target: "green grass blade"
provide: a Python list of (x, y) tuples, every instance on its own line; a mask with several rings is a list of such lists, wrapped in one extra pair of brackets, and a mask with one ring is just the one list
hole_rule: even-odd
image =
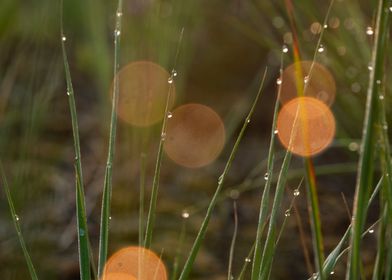
[(228, 280), (232, 280), (233, 278), (232, 271), (232, 267), (234, 256), (234, 252), (235, 246), (238, 230), (238, 217), (236, 201), (235, 200), (233, 204), (234, 210), (234, 228), (233, 235), (230, 247), (229, 259), (228, 272)]
[[(322, 271), (322, 266), (324, 262), (324, 251), (322, 237), (320, 216), (318, 199), (316, 185), (316, 177), (313, 164), (311, 158), (305, 158), (305, 162), (306, 170), (305, 174), (307, 189), (307, 197), (309, 208), (309, 215), (312, 232), (312, 236), (313, 246), (315, 261), (315, 265), (317, 272)], [(325, 279), (324, 273), (321, 273), (321, 280)]]
[(375, 133), (375, 126), (378, 107), (377, 102), (379, 86), (378, 81), (383, 81), (383, 69), (385, 53), (385, 47), (388, 30), (390, 14), (389, 7), (392, 1), (380, 0), (378, 5), (377, 22), (375, 33), (375, 44), (373, 50), (371, 66), (373, 70), (370, 74), (369, 86), (367, 96), (367, 104), (366, 108), (361, 149), (358, 170), (357, 182), (353, 213), (353, 223), (351, 239), (351, 248), (349, 253), (349, 257), (347, 269), (346, 279), (351, 280), (357, 280), (360, 276), (360, 258), (361, 236), (365, 223), (367, 211), (365, 207), (370, 193), (370, 186), (372, 185), (373, 171), (373, 161)]
[(122, 11), (122, 0), (118, 0), (118, 4), (116, 14), (116, 18), (114, 34), (114, 79), (113, 90), (112, 107), (110, 125), (110, 129), (107, 160), (106, 165), (104, 183), (102, 201), (101, 212), (99, 246), (98, 273), (98, 277), (101, 278), (104, 266), (107, 259), (108, 249), (109, 227), (112, 187), (112, 167), (114, 156), (117, 125), (117, 107), (119, 96), (119, 79), (117, 74), (119, 69), (119, 61), (120, 51), (121, 33)]
[[(66, 39), (64, 33), (62, 15), (63, 17), (62, 10), (61, 12), (61, 42), (63, 58), (64, 63), (68, 98), (70, 111), (73, 136), (75, 153), (75, 170), (76, 192), (76, 203), (78, 243), (79, 256), (80, 276), (82, 280), (90, 280), (91, 278), (90, 266), (91, 260), (91, 254), (87, 222), (85, 202), (81, 161), (80, 142), (78, 126), (78, 122), (76, 108), (74, 93), (65, 45)], [(61, 2), (61, 9), (63, 4)]]
[(267, 70), (265, 70), (260, 86), (259, 90), (254, 101), (250, 110), (245, 120), (238, 136), (229, 157), (223, 172), (218, 181), (218, 185), (209, 205), (205, 216), (196, 238), (194, 242), (188, 257), (181, 274), (179, 280), (185, 280), (189, 278), (189, 275), (196, 257), (198, 253), (200, 247), (204, 239), (211, 216), (219, 196), (225, 180), (225, 178), (230, 169), (233, 160), (235, 156), (246, 129), (250, 121), (256, 106), (258, 100), (261, 95), (264, 83), (266, 76)]
[[(255, 247), (253, 260), (252, 267), (251, 280), (257, 280), (260, 274), (261, 268), (261, 250), (262, 244), (261, 240), (264, 231), (265, 223), (267, 217), (269, 205), (270, 188), (271, 186), (275, 155), (274, 146), (275, 146), (276, 126), (276, 122), (278, 113), (279, 105), (279, 99), (281, 91), (281, 82), (278, 86), (278, 92), (277, 97), (275, 102), (273, 120), (271, 132), (271, 137), (268, 155), (267, 164), (267, 175), (261, 200), (259, 214), (257, 230), (255, 243)], [(279, 79), (282, 79), (283, 67), (283, 51), (281, 57), (280, 75)]]
[(251, 261), (251, 257), (253, 254), (255, 247), (255, 243), (254, 243), (251, 248), (251, 249), (248, 254), (244, 261), (244, 263), (241, 269), (239, 276), (238, 275), (237, 280), (241, 280), (244, 279), (247, 268)]
[(161, 135), (159, 143), (154, 175), (150, 201), (149, 209), (147, 217), (146, 229), (144, 241), (144, 248), (150, 248), (151, 245), (153, 229), (155, 221), (156, 210), (156, 206), (159, 186), (160, 172), (162, 162), (163, 152), (163, 147), (166, 135), (166, 129), (167, 117), (169, 109), (169, 103), (171, 98), (172, 90), (172, 84), (175, 78), (174, 71), (176, 67), (182, 41), (184, 29), (182, 29), (180, 35), (179, 39), (174, 63), (174, 67), (171, 73), (170, 80), (172, 81), (169, 86), (168, 94), (166, 98), (165, 112), (161, 129)]
[(17, 233), (18, 239), (22, 249), (24, 256), (29, 272), (30, 276), (32, 280), (38, 280), (37, 274), (33, 264), (29, 253), (23, 237), (22, 233), (18, 216), (17, 216), (13, 201), (11, 194), (5, 174), (1, 161), (0, 162), (0, 167), (1, 179), (4, 190), (6, 195), (14, 226)]
[(272, 206), (268, 229), (261, 260), (261, 269), (259, 279), (268, 279), (268, 275), (270, 270), (270, 265), (272, 265), (272, 261), (275, 249), (276, 231), (276, 226), (278, 214), (280, 209), (281, 203), (283, 197), (285, 184), (286, 183), (287, 175), (291, 158), (291, 154), (287, 149), (278, 178), (274, 199)]

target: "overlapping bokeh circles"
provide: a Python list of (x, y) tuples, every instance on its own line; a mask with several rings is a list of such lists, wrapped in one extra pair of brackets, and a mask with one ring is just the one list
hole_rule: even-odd
[(335, 134), (335, 120), (333, 115), (329, 108), (326, 104), (315, 98), (311, 97), (298, 97), (293, 99), (283, 106), (278, 115), (277, 122), (278, 137), (285, 148), (289, 150), (293, 153), (304, 157), (316, 155), (329, 146), (333, 139)]
[(209, 164), (215, 160), (223, 149), (225, 142), (225, 130), (223, 122), (217, 113), (209, 107), (201, 104), (185, 104), (175, 109), (172, 113), (172, 117), (168, 119), (164, 148), (167, 155), (175, 162), (180, 165), (190, 168), (198, 168)]
[[(165, 266), (159, 257), (152, 251), (142, 247), (130, 246), (131, 247), (126, 247), (118, 251), (110, 257), (105, 266), (102, 280), (137, 280), (167, 280), (167, 272)], [(127, 276), (129, 278), (123, 278)], [(119, 277), (115, 278), (112, 277)]]
[[(285, 104), (298, 96), (306, 96), (315, 98), (323, 102), (329, 106), (334, 102), (336, 93), (336, 86), (334, 78), (328, 69), (318, 62), (314, 62), (312, 67), (312, 61), (300, 61), (292, 64), (284, 69), (281, 79), (281, 86), (280, 103)], [(298, 90), (305, 91), (298, 93)], [(297, 84), (301, 83), (301, 85)]]
[[(169, 108), (173, 106), (175, 98), (175, 85), (168, 83), (170, 75), (164, 68), (157, 64), (149, 61), (138, 61), (129, 64), (120, 70), (118, 74), (119, 84), (119, 97), (118, 101), (117, 114), (119, 118), (128, 123), (135, 126), (143, 127), (152, 125), (162, 120), (164, 116), (167, 98), (170, 90)], [(113, 92), (113, 85), (110, 91)]]

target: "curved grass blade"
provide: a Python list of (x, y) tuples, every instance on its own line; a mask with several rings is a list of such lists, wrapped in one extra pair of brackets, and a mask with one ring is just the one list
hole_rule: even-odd
[[(264, 230), (266, 224), (265, 222), (267, 217), (269, 205), (270, 188), (271, 186), (275, 156), (274, 145), (275, 147), (275, 136), (276, 124), (279, 106), (279, 99), (281, 92), (281, 88), (282, 80), (281, 81), (278, 86), (278, 92), (277, 97), (275, 102), (273, 119), (271, 133), (270, 143), (267, 162), (267, 175), (264, 187), (260, 204), (258, 223), (255, 244), (254, 257), (252, 267), (251, 280), (257, 280), (260, 274), (261, 268), (261, 241)], [(283, 51), (281, 55), (280, 72), (280, 79), (282, 79), (282, 75), (283, 71)]]
[(238, 217), (236, 201), (233, 202), (234, 214), (234, 230), (232, 239), (230, 247), (229, 261), (228, 270), (228, 280), (232, 280), (233, 278), (232, 271), (232, 267), (234, 256), (235, 243), (236, 241), (238, 230)]
[(81, 160), (80, 143), (76, 107), (74, 93), (65, 45), (66, 39), (64, 32), (62, 15), (63, 17), (62, 7), (63, 9), (63, 3), (61, 3), (61, 42), (63, 58), (64, 63), (68, 98), (71, 117), (75, 154), (75, 164), (76, 196), (77, 227), (80, 274), (81, 280), (91, 280), (91, 274), (90, 268), (91, 258), (90, 260), (91, 254), (88, 230), (86, 213), (85, 198), (83, 183)]
[(377, 102), (379, 85), (376, 81), (383, 81), (383, 69), (385, 53), (385, 46), (387, 37), (390, 18), (389, 6), (391, 5), (391, 1), (385, 0), (380, 0), (378, 5), (377, 22), (375, 33), (375, 44), (373, 49), (371, 66), (373, 70), (370, 74), (369, 86), (367, 96), (367, 102), (363, 129), (361, 150), (358, 168), (357, 183), (353, 211), (353, 222), (352, 233), (350, 242), (351, 246), (347, 268), (346, 280), (357, 280), (360, 276), (360, 258), (361, 236), (365, 223), (367, 212), (365, 207), (370, 193), (370, 188), (372, 184), (374, 165), (373, 161), (374, 155), (375, 127), (378, 109)]
[(225, 178), (230, 169), (233, 160), (235, 156), (246, 129), (249, 123), (254, 111), (258, 100), (261, 95), (264, 83), (266, 76), (267, 70), (265, 70), (260, 86), (259, 90), (248, 114), (244, 121), (243, 125), (237, 138), (223, 172), (218, 181), (218, 185), (216, 190), (212, 198), (201, 226), (192, 247), (179, 279), (180, 280), (185, 280), (189, 278), (189, 275), (196, 257), (198, 253), (200, 247), (204, 239), (209, 222), (213, 211), (216, 204), (225, 180)]
[(166, 130), (167, 117), (169, 109), (169, 104), (172, 92), (172, 84), (174, 80), (175, 76), (175, 70), (180, 51), (180, 48), (182, 41), (184, 29), (182, 28), (179, 39), (174, 63), (174, 67), (171, 73), (168, 94), (166, 98), (165, 112), (161, 129), (161, 138), (160, 138), (155, 169), (151, 194), (149, 209), (147, 219), (145, 236), (144, 241), (144, 247), (149, 249), (151, 245), (153, 229), (155, 221), (156, 210), (156, 206), (159, 186), (160, 172), (162, 162), (163, 152), (163, 145), (165, 140)]
[(122, 0), (118, 0), (118, 4), (116, 14), (116, 20), (114, 34), (114, 76), (113, 93), (109, 140), (107, 161), (106, 165), (104, 183), (102, 201), (100, 227), (99, 248), (98, 271), (98, 278), (101, 278), (102, 272), (107, 259), (108, 247), (109, 227), (112, 187), (112, 167), (114, 156), (117, 125), (117, 115), (116, 113), (119, 96), (119, 81), (118, 77), (120, 49), (122, 9)]
[(13, 201), (11, 194), (5, 174), (1, 161), (0, 162), (0, 172), (2, 184), (6, 195), (14, 226), (17, 233), (18, 239), (22, 249), (24, 256), (29, 272), (30, 276), (32, 280), (38, 280), (37, 274), (33, 264), (29, 253), (23, 237), (22, 233), (18, 216), (17, 216)]

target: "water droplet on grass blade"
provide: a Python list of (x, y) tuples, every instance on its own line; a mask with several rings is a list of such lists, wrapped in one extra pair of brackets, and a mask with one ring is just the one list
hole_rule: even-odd
[(20, 217), (19, 216), (15, 214), (15, 220), (18, 221), (20, 220)]
[(318, 52), (321, 53), (325, 51), (325, 49), (323, 45), (321, 43), (318, 49)]
[(291, 214), (290, 209), (287, 209), (285, 212), (285, 217), (289, 217)]
[(270, 179), (269, 178), (269, 174), (267, 173), (269, 172), (265, 173), (264, 178), (266, 180)]
[(366, 30), (366, 34), (370, 36), (374, 34), (373, 28), (369, 26), (368, 26)]
[(66, 36), (63, 35), (61, 39), (63, 39), (61, 40), (65, 42), (67, 40)]
[(173, 117), (172, 113), (170, 112), (169, 111), (167, 116), (169, 119)]
[(288, 47), (285, 45), (283, 45), (282, 49), (283, 53), (287, 53), (288, 51)]
[(280, 84), (281, 86), (282, 82), (281, 78), (278, 78), (276, 82), (279, 86)]
[(251, 261), (251, 259), (249, 258), (245, 258), (245, 262), (246, 262), (250, 263)]
[(183, 217), (181, 218), (188, 219), (190, 215), (188, 211), (187, 210), (183, 210), (181, 216)]
[(168, 79), (168, 83), (171, 84), (173, 83), (173, 78), (171, 75)]
[(296, 188), (293, 192), (294, 197), (295, 196), (299, 196), (300, 195), (300, 191), (297, 189)]

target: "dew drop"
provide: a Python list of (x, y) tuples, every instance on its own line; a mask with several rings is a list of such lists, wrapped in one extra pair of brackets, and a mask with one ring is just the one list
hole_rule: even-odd
[(325, 23), (323, 27), (325, 28), (323, 29), (325, 29), (329, 28), (328, 27), (327, 23), (326, 25)]
[(312, 275), (312, 279), (317, 279), (318, 275), (317, 273), (313, 273)]
[(285, 217), (289, 217), (291, 215), (290, 210), (291, 209), (287, 209), (285, 212)]
[(368, 65), (368, 70), (370, 71), (374, 70), (373, 69), (372, 65)]
[(380, 95), (379, 98), (380, 100), (384, 100), (384, 95)]
[(281, 86), (282, 82), (281, 78), (278, 78), (276, 82), (279, 86), (280, 84)]
[(161, 140), (164, 141), (165, 141), (166, 137), (166, 133), (164, 132), (162, 132), (161, 135)]
[(116, 29), (114, 33), (115, 33), (115, 36), (119, 36), (121, 33), (121, 31)]
[(67, 40), (66, 36), (63, 35), (61, 39), (62, 39), (63, 43), (64, 42)]
[(219, 176), (218, 180), (218, 184), (221, 184), (223, 180), (223, 174)]
[(248, 123), (250, 123), (250, 119), (249, 118), (245, 121)]
[(390, 8), (389, 6), (389, 11), (392, 12), (392, 5)]
[(112, 218), (113, 217), (109, 216), (109, 220), (112, 220)]
[(331, 276), (332, 275), (336, 273), (333, 271), (330, 272)]
[(117, 17), (121, 17), (122, 16), (122, 12), (119, 11), (116, 13)]
[(288, 53), (288, 47), (285, 45), (283, 45), (282, 50), (283, 53)]
[(376, 84), (380, 85), (381, 84), (381, 80), (376, 80)]
[(349, 150), (355, 152), (356, 150), (357, 152), (359, 148), (359, 144), (355, 142), (351, 142), (348, 146), (348, 148)]
[(246, 259), (245, 257), (245, 262), (246, 262), (250, 263), (251, 261), (251, 259), (247, 257)]
[(266, 180), (270, 179), (269, 178), (269, 174), (267, 173), (269, 172), (265, 173), (264, 178)]
[(297, 189), (296, 188), (293, 192), (293, 195), (297, 197), (298, 196), (300, 195), (300, 191)]
[(187, 210), (183, 210), (181, 216), (182, 218), (187, 219), (188, 219), (190, 215), (188, 211)]
[(171, 75), (168, 79), (168, 83), (171, 84), (173, 83), (173, 78)]
[(368, 26), (366, 30), (366, 34), (370, 36), (374, 34), (373, 28), (369, 26)]
[(319, 54), (320, 53), (324, 52), (325, 48), (324, 47), (321, 43), (318, 49)]
[(240, 192), (237, 190), (231, 190), (230, 193), (230, 197), (235, 200), (239, 198)]
[(66, 90), (68, 91), (66, 93), (69, 97), (71, 93), (70, 92), (70, 91)]
[(169, 119), (173, 117), (172, 113), (170, 112), (169, 111), (167, 116)]
[(178, 74), (176, 70), (174, 69), (172, 69), (171, 73), (173, 77), (176, 77)]
[(274, 131), (275, 136), (277, 133), (278, 135), (278, 130), (277, 129), (275, 130)]
[(19, 216), (15, 214), (15, 220), (18, 221), (20, 220), (20, 217)]
[(370, 229), (369, 230), (368, 232), (371, 234), (374, 233), (374, 229), (372, 228)]
[(305, 76), (304, 78), (304, 82), (305, 84), (308, 83), (309, 79), (309, 76)]

